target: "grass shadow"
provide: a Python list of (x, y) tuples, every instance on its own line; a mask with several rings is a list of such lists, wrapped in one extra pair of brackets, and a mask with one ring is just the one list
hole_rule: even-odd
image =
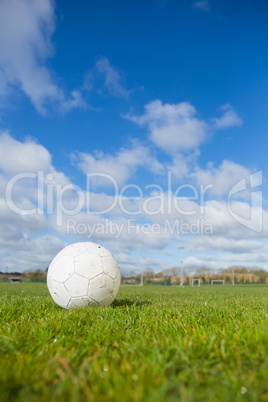
[(114, 300), (113, 305), (112, 303), (111, 307), (131, 306), (140, 306), (149, 305), (152, 303), (149, 301), (134, 301), (126, 298), (124, 299)]

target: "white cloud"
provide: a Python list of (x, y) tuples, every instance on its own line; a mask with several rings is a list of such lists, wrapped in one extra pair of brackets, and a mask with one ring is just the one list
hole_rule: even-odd
[(42, 145), (38, 144), (32, 139), (28, 139), (23, 143), (14, 139), (7, 132), (0, 135), (0, 169), (9, 174), (14, 174), (22, 172), (31, 172), (41, 170), (47, 172), (51, 163), (51, 156), (49, 152)]
[(60, 108), (63, 112), (67, 112), (72, 109), (77, 108), (89, 109), (89, 106), (83, 98), (81, 92), (78, 90), (73, 90), (71, 93), (71, 97), (66, 99), (62, 100), (60, 104)]
[[(146, 197), (141, 207), (143, 212), (144, 219), (159, 224), (163, 227), (168, 223), (174, 230), (174, 234), (173, 238), (186, 235), (186, 237), (194, 235), (200, 236), (209, 235), (213, 237), (224, 237), (235, 240), (246, 239), (258, 239), (265, 238), (268, 232), (268, 215), (267, 211), (247, 201), (232, 201), (231, 207), (226, 200), (224, 201), (218, 201), (209, 198), (196, 188), (196, 194), (192, 191), (188, 197), (182, 197), (180, 193), (175, 198), (173, 194), (165, 193), (157, 198), (153, 193), (150, 198), (150, 202)], [(235, 216), (240, 216), (245, 219), (241, 223)], [(261, 221), (264, 226), (260, 232), (258, 226)], [(250, 220), (252, 215), (255, 219), (253, 222)], [(208, 233), (205, 228), (209, 229)]]
[(208, 139), (208, 136), (216, 130), (230, 127), (239, 126), (243, 123), (242, 119), (237, 115), (230, 104), (226, 104), (219, 109), (223, 111), (223, 117), (211, 119), (211, 122), (207, 122), (198, 118), (196, 109), (189, 102), (183, 102), (175, 104), (162, 104), (161, 100), (156, 100), (145, 105), (145, 111), (143, 115), (139, 116), (129, 114), (122, 117), (132, 121), (141, 126), (146, 126), (149, 130), (149, 134), (150, 140), (162, 150), (172, 155), (186, 153), (198, 149), (200, 145)]
[(199, 0), (201, 1), (197, 1), (192, 4), (192, 7), (196, 9), (202, 10), (208, 12), (210, 11), (210, 6), (208, 1), (206, 0)]
[(174, 157), (171, 165), (168, 166), (168, 169), (172, 174), (174, 176), (178, 179), (182, 179), (187, 176), (187, 175), (189, 172), (189, 168), (187, 159), (182, 155), (179, 154), (175, 156)]
[(211, 272), (215, 272), (219, 273), (223, 269), (229, 268), (234, 265), (246, 267), (250, 268), (258, 266), (267, 269), (263, 261), (267, 258), (258, 254), (250, 253), (252, 254), (223, 254), (219, 253), (218, 255), (206, 253), (199, 257), (187, 257), (184, 261), (184, 266), (189, 267), (193, 269), (205, 267), (211, 270)]
[[(159, 173), (163, 170), (161, 164), (150, 154), (150, 150), (144, 146), (133, 143), (131, 148), (122, 148), (113, 155), (111, 154), (106, 154), (100, 151), (96, 151), (93, 155), (80, 152), (72, 156), (74, 161), (78, 158), (78, 162), (77, 163), (79, 167), (85, 174), (92, 173), (98, 173), (111, 176), (116, 182), (120, 186), (126, 183), (129, 178), (133, 175), (139, 167), (144, 166), (148, 168), (155, 173)], [(108, 186), (112, 184), (106, 178), (97, 177), (94, 185), (101, 186)]]
[(8, 272), (22, 272), (26, 270), (46, 269), (47, 267), (58, 252), (67, 245), (66, 243), (55, 236), (40, 236), (34, 239), (26, 238), (12, 239), (7, 242), (1, 238), (0, 241), (0, 255), (2, 267), (8, 269)]
[(58, 86), (45, 64), (48, 58), (52, 56), (54, 50), (52, 45), (51, 38), (55, 28), (55, 22), (54, 1), (50, 0), (1, 0), (0, 5), (0, 72), (2, 84), (0, 83), (1, 88), (7, 85), (15, 86), (21, 89), (40, 113), (45, 113), (47, 102), (55, 102), (60, 106), (77, 107), (81, 107), (81, 101), (78, 102), (78, 92), (72, 95), (71, 99), (66, 98), (62, 90)]
[(220, 196), (229, 192), (234, 185), (243, 179), (249, 180), (249, 177), (251, 173), (249, 169), (241, 165), (225, 159), (219, 167), (214, 167), (213, 163), (209, 163), (206, 169), (196, 168), (196, 170), (192, 175), (197, 182), (198, 183), (204, 186), (212, 186), (209, 191), (211, 193), (217, 196)]
[(262, 263), (267, 261), (267, 259), (265, 256), (258, 253), (241, 253), (237, 254), (230, 254), (220, 255), (221, 259), (225, 262), (225, 267), (236, 264), (248, 266), (255, 264)]
[(224, 104), (220, 109), (223, 113), (223, 114), (220, 118), (216, 118), (212, 119), (215, 129), (220, 129), (237, 126), (238, 127), (242, 125), (243, 124), (243, 120), (239, 117), (230, 104)]
[(196, 165), (198, 156), (199, 156), (199, 152), (200, 151), (196, 150), (189, 155), (178, 154), (173, 156), (172, 160), (172, 164), (167, 165), (168, 172), (169, 170), (175, 178), (181, 180), (186, 177), (191, 175), (192, 170), (194, 165)]
[[(160, 198), (157, 190), (141, 199), (133, 199), (120, 195), (116, 198), (116, 205), (107, 213), (101, 212), (113, 204), (114, 198), (109, 191), (90, 192), (90, 213), (87, 213), (86, 204), (73, 213), (72, 210), (76, 204), (75, 193), (66, 193), (63, 200), (62, 223), (58, 225), (56, 211), (62, 207), (57, 198), (56, 190), (65, 186), (74, 186), (64, 174), (56, 170), (52, 163), (52, 156), (46, 148), (30, 139), (23, 142), (16, 140), (6, 133), (0, 137), (0, 169), (0, 217), (1, 223), (0, 232), (1, 258), (5, 265), (22, 270), (30, 268), (45, 268), (58, 250), (65, 245), (64, 239), (69, 238), (69, 242), (80, 241), (95, 241), (107, 246), (115, 255), (124, 269), (134, 269), (138, 266), (144, 269), (152, 264), (155, 271), (165, 268), (171, 268), (174, 264), (174, 251), (181, 240), (187, 242), (185, 261), (201, 265), (205, 263), (215, 268), (221, 266), (223, 260), (228, 265), (243, 258), (253, 250), (253, 260), (261, 266), (265, 265), (264, 258), (267, 247), (264, 240), (268, 232), (268, 211), (261, 210), (253, 211), (253, 215), (263, 216), (263, 230), (258, 233), (240, 223), (230, 213), (227, 202), (205, 198), (203, 205), (201, 197), (193, 199), (174, 197), (174, 193), (164, 191)], [(134, 142), (129, 149), (122, 149), (113, 155), (102, 154), (94, 157), (89, 164), (93, 168), (104, 169), (105, 174), (113, 172), (123, 182), (129, 179), (138, 168), (147, 166), (151, 156), (148, 149)], [(32, 215), (16, 213), (9, 207), (5, 192), (7, 184), (14, 173), (40, 171), (44, 173), (44, 188), (37, 188), (36, 181), (16, 183), (12, 195), (14, 203), (25, 210), (37, 208), (39, 195), (48, 196), (48, 190), (53, 199), (52, 209), (49, 214), (44, 201), (44, 214), (41, 209)], [(238, 214), (245, 217), (252, 212), (250, 202), (235, 201), (234, 206)], [(203, 223), (209, 223), (214, 232), (209, 236), (201, 230)], [(226, 253), (233, 253), (233, 258), (225, 261)], [(75, 224), (68, 227), (68, 219), (72, 219)], [(142, 211), (136, 216), (136, 211)], [(157, 179), (156, 186), (160, 187)], [(178, 221), (179, 227), (174, 226)]]
[(207, 123), (197, 118), (195, 109), (189, 102), (183, 102), (176, 104), (163, 104), (159, 99), (150, 103), (145, 106), (145, 113), (141, 116), (126, 115), (125, 117), (140, 125), (148, 126), (151, 141), (166, 152), (173, 154), (182, 151), (188, 151), (197, 148), (206, 138), (208, 126)]
[[(53, 210), (52, 217), (38, 209), (41, 196), (44, 209), (47, 203), (47, 183), (53, 190), (53, 200), (50, 204), (55, 205), (56, 196), (55, 191), (56, 186), (64, 186), (70, 183), (67, 177), (53, 167), (51, 155), (47, 149), (30, 138), (22, 142), (18, 141), (11, 137), (8, 133), (0, 134), (0, 218), (1, 222), (0, 233), (0, 255), (3, 266), (8, 266), (9, 271), (22, 271), (26, 269), (45, 269), (55, 255), (66, 243), (57, 237), (53, 220)], [(28, 172), (37, 176), (38, 172), (42, 174), (44, 179), (41, 189), (38, 186), (38, 180), (26, 177)], [(9, 197), (7, 190), (10, 181), (16, 174), (21, 174), (21, 179), (15, 182), (12, 188), (11, 197)], [(27, 215), (28, 210), (34, 210), (37, 212)], [(66, 200), (71, 199), (71, 194), (66, 194)], [(15, 206), (17, 212), (13, 211)]]
[(191, 244), (191, 249), (197, 251), (195, 250), (204, 251), (213, 251), (218, 250), (221, 252), (225, 251), (235, 253), (259, 253), (265, 251), (266, 249), (263, 243), (254, 240), (240, 239), (236, 239), (236, 240), (221, 236), (215, 236), (205, 236), (199, 237), (193, 240)]
[[(95, 67), (96, 67), (97, 71), (103, 75), (104, 76), (105, 84), (110, 94), (117, 97), (121, 97), (127, 99), (129, 98), (129, 93), (126, 89), (122, 84), (122, 77), (120, 73), (114, 68), (106, 57), (101, 57), (96, 63)], [(91, 76), (92, 75), (88, 76), (87, 75), (86, 86), (91, 88), (90, 82), (92, 78)]]

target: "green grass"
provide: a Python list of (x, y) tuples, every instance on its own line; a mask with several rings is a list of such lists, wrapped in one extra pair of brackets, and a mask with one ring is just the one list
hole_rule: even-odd
[(0, 283), (0, 401), (121, 401), (261, 401), (268, 401), (268, 286), (243, 286), (166, 287), (152, 286), (136, 287), (122, 287), (114, 304), (107, 308), (86, 308), (78, 310), (65, 310), (58, 307), (52, 300), (44, 284), (23, 283), (19, 284)]

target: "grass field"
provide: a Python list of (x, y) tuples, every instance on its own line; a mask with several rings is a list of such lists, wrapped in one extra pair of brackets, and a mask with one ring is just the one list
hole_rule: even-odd
[(1, 401), (125, 401), (268, 401), (268, 286), (247, 286), (161, 287), (154, 286), (134, 287), (122, 286), (114, 304), (107, 308), (86, 308), (78, 310), (65, 310), (57, 307), (49, 295), (45, 284), (22, 283), (18, 284), (0, 283), (0, 396)]

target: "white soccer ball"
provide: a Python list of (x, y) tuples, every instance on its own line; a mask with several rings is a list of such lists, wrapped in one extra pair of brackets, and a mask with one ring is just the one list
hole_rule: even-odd
[(105, 248), (95, 243), (89, 242), (80, 242), (68, 246), (59, 252), (52, 261), (48, 269), (47, 280), (47, 285), (50, 293), (54, 301), (60, 306), (67, 309), (91, 305), (109, 306), (114, 300), (117, 295), (119, 289), (121, 278), (119, 267), (111, 253)]

